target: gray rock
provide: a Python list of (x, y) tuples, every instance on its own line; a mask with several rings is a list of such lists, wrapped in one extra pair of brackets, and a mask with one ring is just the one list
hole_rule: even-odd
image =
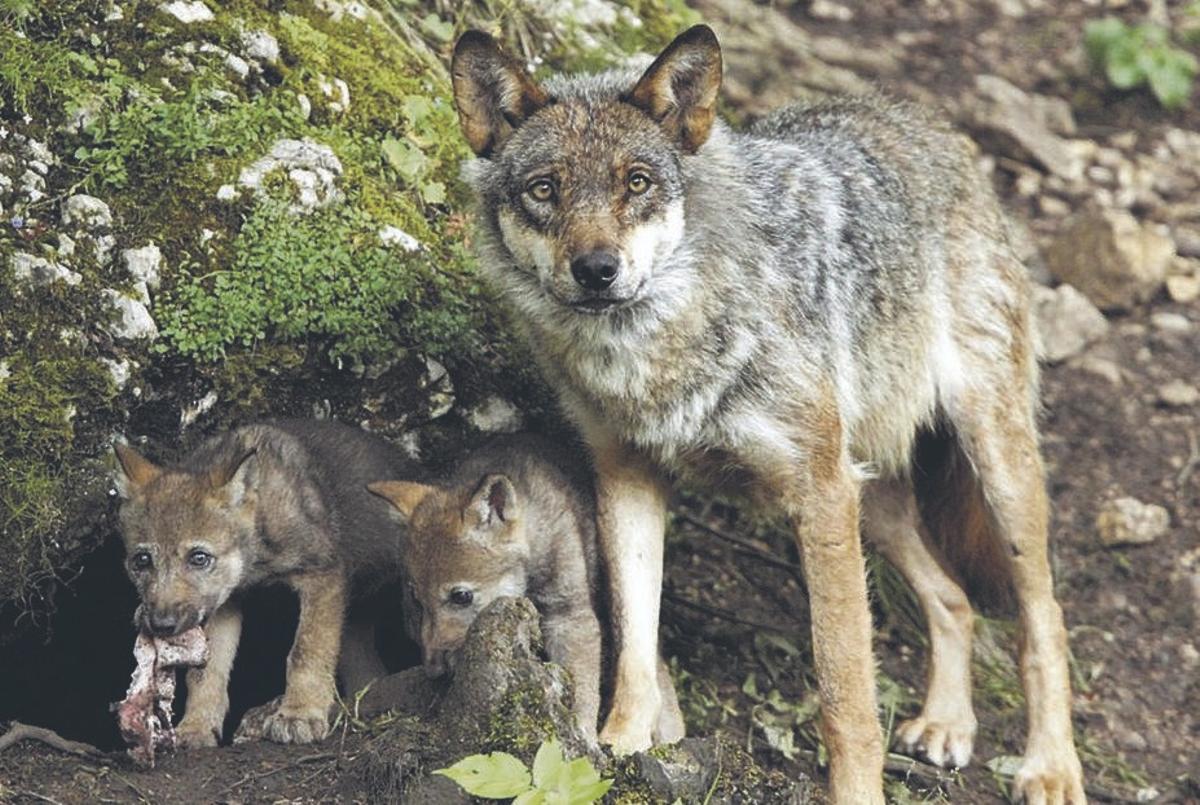
[(1029, 94), (997, 76), (983, 75), (976, 77), (975, 94), (963, 98), (961, 116), (965, 125), (992, 149), (1020, 161), (1031, 161), (1066, 180), (1077, 180), (1083, 176), (1084, 159), (1069, 142), (1055, 132), (1074, 133), (1075, 124), (1068, 105), (1060, 100)]
[(395, 245), (407, 252), (413, 252), (421, 250), (421, 244), (415, 237), (397, 227), (391, 225), (387, 225), (380, 229), (378, 235), (381, 243), (385, 245)]
[(1035, 286), (1034, 293), (1037, 327), (1041, 342), (1041, 358), (1047, 363), (1056, 364), (1079, 354), (1090, 344), (1106, 335), (1110, 326), (1102, 313), (1082, 294), (1068, 283), (1053, 289)]
[(261, 30), (254, 30), (241, 33), (241, 44), (244, 55), (249, 59), (274, 64), (280, 59), (280, 47), (277, 39), (267, 31)]
[(141, 301), (124, 295), (112, 289), (104, 289), (103, 293), (118, 315), (117, 320), (107, 327), (108, 332), (116, 339), (130, 341), (147, 339), (152, 340), (157, 339), (159, 332), (156, 324), (148, 309)]
[(469, 412), (468, 418), (472, 425), (482, 431), (492, 433), (510, 433), (519, 430), (522, 424), (522, 418), (520, 412), (508, 401), (493, 395)]
[(101, 361), (108, 370), (115, 386), (119, 391), (124, 389), (130, 379), (133, 367), (132, 362), (127, 359), (122, 359), (118, 361), (108, 358), (101, 358)]
[(1167, 276), (1166, 285), (1169, 297), (1177, 303), (1191, 303), (1200, 297), (1200, 276), (1182, 275)]
[[(238, 180), (238, 185), (261, 194), (265, 176), (277, 170), (285, 171), (296, 187), (298, 199), (293, 206), (294, 211), (303, 213), (338, 201), (343, 197), (336, 185), (336, 180), (342, 173), (343, 169), (339, 159), (328, 146), (308, 140), (280, 139), (274, 143), (269, 153), (241, 171)], [(227, 192), (223, 186), (217, 194), (220, 199)]]
[(1163, 311), (1152, 313), (1150, 320), (1152, 325), (1162, 332), (1174, 334), (1185, 334), (1190, 332), (1193, 326), (1190, 320), (1182, 314)]
[(641, 776), (661, 802), (671, 802), (679, 799), (690, 802), (702, 800), (711, 788), (721, 766), (721, 747), (715, 738), (686, 738), (673, 745), (659, 749), (653, 753), (639, 752), (634, 755), (634, 761)]
[(127, 271), (135, 283), (144, 304), (150, 304), (149, 291), (159, 289), (163, 258), (158, 246), (152, 243), (143, 247), (123, 250), (121, 255)]
[(1078, 214), (1069, 219), (1045, 252), (1047, 266), (1056, 280), (1073, 285), (1100, 308), (1106, 310), (1127, 309), (1150, 298), (1163, 284), (1175, 253), (1172, 240), (1150, 226), (1143, 226), (1127, 212), (1112, 210), (1090, 210)]
[(111, 210), (105, 202), (92, 196), (83, 194), (76, 194), (66, 199), (63, 204), (62, 215), (62, 222), (66, 225), (89, 231), (104, 230), (111, 228), (113, 221)]
[(1102, 508), (1096, 520), (1096, 526), (1101, 544), (1107, 547), (1148, 544), (1167, 533), (1170, 525), (1170, 516), (1166, 509), (1159, 505), (1143, 503), (1132, 497), (1121, 497), (1106, 503)]
[(212, 21), (215, 17), (212, 11), (205, 3), (198, 0), (173, 0), (172, 2), (164, 3), (159, 6), (160, 10), (174, 17), (179, 21), (185, 24)]
[(11, 256), (10, 265), (16, 279), (20, 282), (34, 286), (42, 286), (61, 281), (69, 285), (77, 285), (82, 281), (82, 275), (59, 264), (40, 257), (23, 252), (17, 252)]
[(1170, 407), (1185, 407), (1193, 405), (1200, 401), (1200, 391), (1197, 387), (1182, 380), (1175, 379), (1161, 386), (1158, 391), (1159, 401)]

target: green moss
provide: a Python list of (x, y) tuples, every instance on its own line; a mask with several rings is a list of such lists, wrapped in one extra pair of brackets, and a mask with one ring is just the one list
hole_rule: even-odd
[(488, 726), (483, 736), (481, 751), (506, 751), (530, 760), (543, 741), (557, 737), (552, 716), (545, 711), (546, 700), (543, 692), (531, 687), (518, 686), (508, 692), (497, 707), (493, 709)]

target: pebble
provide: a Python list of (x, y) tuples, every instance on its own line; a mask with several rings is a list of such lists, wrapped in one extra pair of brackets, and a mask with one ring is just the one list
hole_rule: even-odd
[(1193, 405), (1200, 401), (1200, 389), (1193, 385), (1179, 379), (1175, 379), (1161, 386), (1158, 391), (1159, 400), (1164, 404), (1171, 407), (1184, 407)]
[(1096, 526), (1101, 544), (1107, 547), (1148, 544), (1167, 533), (1170, 525), (1170, 515), (1164, 507), (1154, 504), (1146, 504), (1132, 497), (1121, 497), (1104, 504), (1096, 520)]

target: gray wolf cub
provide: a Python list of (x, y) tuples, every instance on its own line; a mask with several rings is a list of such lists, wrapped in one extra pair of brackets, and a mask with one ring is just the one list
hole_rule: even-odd
[(334, 670), (350, 692), (386, 672), (375, 650), (372, 622), (345, 622), (350, 597), (367, 593), (399, 574), (395, 526), (387, 505), (364, 489), (370, 481), (409, 475), (414, 468), (403, 454), (380, 437), (334, 422), (284, 420), (242, 427), (209, 440), (174, 466), (157, 466), (126, 445), (117, 444), (117, 488), (123, 500), (119, 515), (128, 573), (142, 600), (134, 618), (141, 629), (156, 635), (173, 635), (203, 624), (211, 655), (206, 667), (188, 672), (188, 703), (178, 733), (182, 745), (217, 745), (229, 704), (227, 685), (242, 627), (237, 593), (257, 585), (282, 582), (297, 592), (301, 618), (287, 663), (286, 689), (278, 709), (263, 721), (263, 736), (282, 743), (306, 743), (324, 738), (335, 697)]
[[(965, 589), (1012, 588), (1021, 617), (1021, 670), (1027, 699), (1029, 739), (1014, 791), (1032, 802), (1083, 802), (1081, 768), (1073, 745), (1065, 627), (1052, 587), (1047, 548), (1048, 505), (1036, 426), (1037, 375), (1027, 275), (1010, 246), (1002, 213), (967, 140), (920, 108), (876, 95), (782, 108), (743, 132), (733, 132), (715, 117), (723, 61), (712, 29), (698, 25), (679, 36), (645, 71), (553, 78), (538, 84), (486, 34), (470, 31), (458, 40), (451, 68), (455, 99), (465, 137), (477, 156), (463, 170), (478, 199), (482, 271), (512, 311), (545, 376), (590, 446), (597, 472), (600, 550), (610, 573), (618, 653), (614, 702), (599, 737), (622, 751), (648, 747), (659, 708), (656, 661), (667, 481), (675, 475), (738, 490), (789, 515), (804, 560), (833, 801), (880, 804), (882, 754), (860, 529), (907, 578), (922, 603), (931, 631), (929, 686), (922, 712), (896, 730), (900, 747), (943, 765), (963, 765), (970, 757), (976, 724), (970, 701), (971, 611)], [(914, 470), (917, 454), (938, 460)], [(941, 451), (916, 450), (931, 439)]]
[[(585, 737), (596, 740), (603, 661), (601, 622), (596, 613), (599, 600), (594, 496), (591, 476), (578, 470), (579, 462), (543, 439), (526, 435), (500, 439), (471, 454), (444, 483), (433, 485), (396, 481), (370, 484), (369, 489), (390, 501), (407, 525), (402, 560), (421, 613), (419, 632), (426, 670), (434, 677), (443, 673), (452, 651), (460, 647), (478, 613), (499, 596), (528, 596), (539, 612), (548, 657), (570, 671), (575, 683), (574, 714)], [(657, 741), (672, 742), (684, 736), (684, 726), (668, 671), (656, 654), (656, 684), (664, 704), (652, 731)]]

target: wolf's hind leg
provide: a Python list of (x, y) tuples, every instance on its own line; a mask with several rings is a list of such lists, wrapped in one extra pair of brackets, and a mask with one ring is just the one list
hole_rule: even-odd
[(971, 757), (977, 725), (971, 702), (971, 646), (974, 614), (964, 591), (945, 571), (931, 552), (920, 531), (921, 525), (911, 484), (905, 480), (880, 480), (871, 482), (864, 490), (862, 505), (864, 534), (884, 557), (898, 570), (915, 592), (928, 625), (930, 636), (930, 652), (926, 696), (920, 715), (900, 724), (895, 733), (895, 745), (907, 754), (921, 757), (936, 765), (947, 767), (965, 767)]
[(1032, 410), (1012, 403), (1010, 394), (988, 394), (961, 401), (949, 412), (964, 449), (978, 475), (993, 522), (992, 533), (1011, 558), (1012, 577), (1018, 605), (1020, 629), (1020, 668), (1025, 692), (1029, 735), (1023, 762), (1014, 779), (1014, 796), (1027, 802), (1052, 805), (1085, 803), (1081, 767), (1074, 745), (1071, 721), (1071, 696), (1067, 658), (1067, 636), (1062, 612), (1054, 596), (1047, 546), (1049, 505)]
[(242, 616), (239, 606), (232, 602), (226, 602), (212, 614), (204, 629), (208, 646), (209, 659), (205, 667), (189, 669), (186, 677), (188, 696), (186, 712), (178, 727), (177, 738), (183, 747), (217, 746), (221, 738), (224, 720), (229, 708), (228, 682), (241, 634)]
[(668, 666), (660, 656), (658, 663), (658, 680), (661, 702), (658, 719), (655, 726), (653, 738), (656, 745), (676, 743), (686, 736), (686, 727)]

